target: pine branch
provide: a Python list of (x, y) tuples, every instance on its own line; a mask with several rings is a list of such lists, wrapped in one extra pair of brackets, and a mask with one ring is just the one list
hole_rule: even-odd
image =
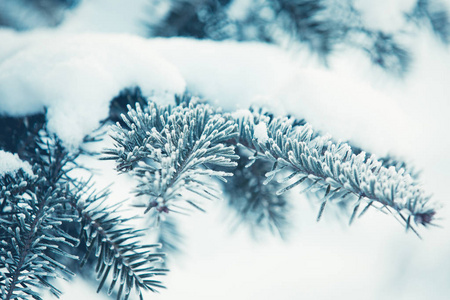
[(138, 103), (135, 110), (130, 107), (127, 115), (122, 117), (126, 124), (125, 128), (118, 124), (113, 128), (114, 132), (112, 137), (116, 142), (116, 148), (104, 151), (108, 156), (103, 159), (116, 159), (118, 171), (132, 171), (139, 181), (135, 191), (137, 196), (144, 195), (150, 197), (146, 205), (146, 212), (153, 209), (161, 213), (177, 208), (176, 203), (182, 200), (201, 210), (197, 200), (191, 199), (185, 193), (193, 192), (204, 198), (212, 198), (215, 190), (203, 181), (203, 176), (212, 176), (226, 180), (222, 177), (233, 175), (228, 172), (211, 169), (209, 166), (228, 168), (236, 166), (235, 161), (239, 158), (234, 153), (234, 146), (225, 146), (224, 142), (236, 137), (236, 126), (233, 121), (205, 104), (190, 103), (186, 101), (177, 106), (158, 107), (155, 103), (151, 103), (143, 111)]
[(79, 240), (86, 245), (85, 253), (80, 263), (82, 267), (94, 252), (97, 262), (95, 271), (100, 282), (97, 292), (101, 290), (108, 277), (113, 277), (108, 289), (108, 296), (112, 293), (116, 285), (118, 285), (117, 299), (128, 299), (132, 288), (135, 287), (137, 293), (142, 300), (142, 290), (149, 290), (155, 292), (157, 288), (163, 288), (161, 282), (151, 279), (155, 276), (164, 275), (168, 270), (155, 267), (157, 263), (161, 262), (165, 254), (156, 252), (153, 249), (160, 248), (160, 244), (141, 244), (138, 239), (144, 235), (142, 230), (135, 229), (128, 223), (129, 219), (121, 217), (119, 209), (120, 203), (109, 207), (104, 205), (109, 192), (105, 191), (98, 193), (92, 190), (92, 186), (89, 182), (76, 183), (78, 192), (71, 199), (71, 204), (78, 214), (81, 229)]
[[(48, 281), (61, 273), (65, 277), (73, 274), (67, 267), (57, 261), (65, 258), (76, 259), (77, 257), (61, 249), (62, 244), (73, 248), (77, 240), (62, 230), (62, 225), (73, 222), (77, 218), (72, 212), (65, 209), (70, 192), (66, 184), (67, 173), (71, 168), (68, 164), (76, 157), (69, 154), (58, 141), (48, 135), (44, 131), (38, 132), (42, 127), (41, 117), (37, 116), (30, 118), (25, 117), (23, 121), (26, 127), (34, 127), (35, 131), (24, 133), (28, 142), (15, 145), (11, 143), (10, 148), (22, 149), (21, 156), (26, 158), (33, 166), (34, 176), (19, 171), (15, 176), (7, 175), (2, 178), (2, 208), (0, 217), (2, 246), (0, 250), (0, 256), (2, 260), (2, 278), (6, 284), (2, 288), (2, 299), (42, 299), (38, 292), (38, 287), (47, 287), (54, 296), (60, 295), (60, 291)], [(17, 119), (13, 124), (20, 124), (21, 120)], [(28, 125), (28, 120), (35, 121)], [(18, 125), (19, 131), (23, 127)]]
[(66, 186), (56, 183), (50, 187), (46, 178), (42, 176), (43, 172), (36, 164), (33, 171), (36, 175), (30, 176), (23, 172), (18, 172), (14, 178), (3, 179), (1, 184), (8, 183), (1, 189), (13, 192), (2, 199), (2, 211), (0, 221), (0, 268), (1, 298), (5, 300), (14, 299), (42, 299), (37, 292), (38, 287), (47, 287), (54, 296), (60, 295), (60, 291), (49, 282), (49, 278), (55, 277), (59, 271), (66, 277), (73, 274), (66, 267), (50, 257), (52, 255), (62, 256), (74, 259), (78, 258), (58, 248), (60, 244), (74, 245), (76, 240), (63, 232), (59, 227), (64, 222), (73, 222), (75, 217), (64, 209), (67, 192)]
[[(153, 251), (159, 245), (141, 245), (138, 240), (143, 234), (126, 223), (127, 219), (119, 216), (118, 205), (110, 206), (106, 205), (107, 192), (95, 193), (88, 182), (82, 182), (68, 175), (70, 171), (78, 167), (74, 161), (80, 152), (69, 153), (57, 138), (46, 133), (45, 128), (32, 138), (20, 149), (26, 149), (20, 154), (35, 166), (33, 178), (21, 171), (14, 176), (6, 173), (0, 180), (2, 187), (0, 194), (0, 241), (0, 279), (2, 299), (41, 299), (38, 288), (47, 287), (57, 297), (61, 292), (49, 282), (61, 272), (65, 277), (74, 274), (68, 269), (75, 264), (69, 260), (78, 257), (68, 253), (74, 253), (79, 242), (86, 247), (82, 252), (82, 262), (93, 261), (91, 253), (95, 253), (96, 272), (100, 280), (99, 291), (109, 276), (113, 278), (107, 292), (112, 293), (118, 285), (117, 299), (127, 299), (133, 286), (142, 300), (142, 290), (154, 290), (158, 287), (162, 287), (161, 283), (152, 277), (165, 274), (166, 270), (156, 267), (164, 254)], [(71, 236), (80, 234), (80, 240)]]
[[(412, 222), (423, 225), (431, 224), (435, 214), (435, 210), (429, 201), (430, 197), (426, 195), (419, 185), (409, 174), (405, 174), (404, 169), (397, 170), (393, 167), (385, 168), (382, 163), (373, 156), (369, 157), (363, 151), (356, 156), (348, 144), (336, 142), (325, 136), (316, 136), (310, 125), (292, 126), (295, 120), (291, 118), (276, 118), (270, 119), (266, 116), (255, 114), (237, 117), (236, 121), (239, 126), (239, 143), (249, 149), (258, 153), (255, 159), (260, 158), (271, 161), (273, 165), (273, 171), (266, 174), (270, 182), (276, 175), (288, 171), (287, 181), (288, 185), (276, 192), (280, 195), (299, 185), (305, 186), (307, 190), (322, 190), (323, 196), (318, 218), (320, 218), (327, 203), (332, 200), (337, 199), (343, 200), (352, 195), (356, 201), (351, 221), (363, 203), (367, 203), (361, 214), (369, 207), (377, 204), (382, 209), (391, 210), (399, 216), (406, 225), (407, 229), (411, 228), (415, 232)], [(261, 126), (266, 129), (266, 136), (255, 137), (255, 126)]]
[[(85, 183), (71, 177), (67, 174), (73, 167), (67, 166), (70, 164), (76, 167), (74, 160), (78, 154), (72, 154), (63, 148), (58, 140), (54, 140), (51, 147), (47, 141), (48, 151), (40, 151), (42, 156), (48, 156), (48, 171), (46, 175), (67, 184), (69, 191), (66, 196), (67, 204), (65, 209), (77, 216), (77, 222), (72, 222), (68, 229), (76, 227), (75, 231), (79, 233), (79, 241), (85, 245), (84, 254), (80, 264), (81, 268), (95, 253), (97, 280), (101, 280), (97, 292), (100, 291), (108, 277), (112, 277), (112, 281), (108, 289), (108, 294), (112, 294), (117, 283), (118, 288), (117, 299), (128, 299), (132, 288), (135, 287), (136, 292), (142, 300), (142, 290), (156, 291), (158, 287), (163, 287), (160, 281), (151, 279), (155, 276), (162, 275), (168, 270), (155, 267), (161, 261), (164, 254), (152, 251), (160, 245), (143, 245), (139, 243), (139, 238), (143, 236), (141, 232), (126, 224), (128, 219), (121, 217), (118, 210), (120, 203), (112, 206), (105, 204), (109, 194), (107, 190), (96, 194), (89, 181)], [(52, 174), (55, 170), (62, 173), (58, 176)]]
[[(250, 197), (240, 197), (241, 201), (230, 201), (231, 205), (246, 217), (259, 216), (251, 222), (258, 224), (263, 222), (273, 228), (280, 229), (286, 218), (286, 202), (281, 197), (287, 191), (298, 186), (306, 187), (304, 191), (319, 195), (321, 203), (317, 220), (321, 218), (328, 202), (333, 201), (352, 203), (353, 209), (350, 224), (358, 213), (362, 215), (371, 206), (394, 213), (410, 229), (417, 233), (412, 223), (424, 225), (432, 224), (436, 211), (416, 180), (417, 173), (408, 174), (401, 162), (387, 158), (378, 159), (374, 156), (344, 143), (335, 141), (314, 131), (304, 121), (293, 118), (278, 118), (263, 111), (255, 112), (244, 115), (231, 115), (212, 110), (207, 104), (195, 104), (186, 96), (173, 107), (159, 107), (153, 103), (143, 111), (138, 104), (135, 110), (131, 109), (123, 119), (127, 129), (118, 124), (114, 128), (113, 138), (116, 142), (116, 149), (107, 149), (104, 153), (110, 156), (104, 159), (116, 159), (118, 171), (130, 171), (139, 179), (135, 194), (149, 196), (145, 211), (155, 209), (158, 214), (180, 207), (175, 204), (181, 199), (200, 209), (197, 203), (189, 199), (189, 191), (211, 199), (212, 192), (205, 181), (195, 177), (199, 175), (223, 176), (237, 176), (225, 190), (241, 191)], [(236, 144), (256, 153), (246, 158), (241, 150), (236, 156), (233, 150)], [(235, 161), (238, 157), (249, 160), (247, 168), (237, 167)], [(265, 180), (259, 179), (255, 167), (265, 168)], [(240, 182), (248, 182), (245, 188), (239, 190)], [(271, 161), (271, 169), (265, 165)], [(276, 193), (268, 193), (277, 187)], [(253, 170), (250, 165), (257, 163)]]

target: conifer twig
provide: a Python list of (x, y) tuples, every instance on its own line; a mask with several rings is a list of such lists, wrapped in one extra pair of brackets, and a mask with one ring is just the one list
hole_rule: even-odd
[[(416, 224), (427, 225), (432, 223), (435, 213), (434, 207), (430, 201), (430, 196), (426, 195), (418, 183), (403, 169), (397, 169), (393, 166), (386, 168), (381, 161), (374, 156), (367, 157), (365, 151), (355, 155), (348, 144), (334, 141), (329, 137), (315, 134), (310, 125), (293, 126), (295, 119), (291, 118), (271, 118), (257, 113), (239, 117), (235, 119), (239, 127), (239, 143), (245, 147), (258, 152), (257, 158), (262, 158), (270, 161), (274, 164), (272, 174), (283, 170), (290, 169), (288, 185), (276, 193), (281, 194), (301, 184), (309, 189), (314, 188), (323, 191), (323, 199), (318, 218), (320, 217), (327, 202), (334, 199), (342, 199), (352, 195), (357, 198), (354, 215), (358, 209), (361, 200), (366, 200), (371, 205), (378, 203), (381, 209), (390, 208), (397, 214), (403, 218), (407, 228), (414, 230), (411, 223), (414, 220)], [(264, 126), (266, 135), (264, 139), (255, 137), (255, 126)]]
[(228, 172), (213, 169), (207, 166), (226, 168), (235, 167), (238, 157), (234, 153), (234, 146), (225, 146), (224, 141), (237, 137), (236, 126), (233, 121), (228, 119), (212, 109), (209, 105), (185, 102), (177, 106), (160, 107), (152, 102), (143, 111), (138, 103), (135, 110), (130, 107), (127, 115), (122, 117), (127, 127), (123, 128), (119, 123), (113, 128), (114, 132), (112, 137), (116, 142), (116, 148), (103, 151), (108, 156), (103, 159), (114, 159), (117, 163), (117, 170), (122, 171), (131, 170), (139, 182), (136, 188), (136, 196), (145, 195), (149, 197), (145, 212), (154, 209), (159, 212), (169, 212), (178, 199), (182, 199), (196, 208), (200, 208), (197, 200), (188, 198), (185, 193), (190, 191), (209, 199), (214, 197), (214, 190), (207, 184), (203, 182), (202, 176), (212, 176), (226, 180), (222, 177), (233, 175)]

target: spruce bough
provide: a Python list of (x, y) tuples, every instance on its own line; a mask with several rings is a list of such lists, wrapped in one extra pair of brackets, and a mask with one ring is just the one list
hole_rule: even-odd
[(257, 161), (271, 162), (272, 166), (264, 175), (267, 179), (260, 184), (266, 185), (277, 179), (284, 185), (271, 193), (279, 196), (295, 187), (300, 186), (321, 196), (321, 204), (318, 216), (319, 221), (327, 203), (336, 200), (354, 202), (350, 224), (357, 213), (362, 214), (372, 205), (398, 215), (408, 228), (418, 233), (412, 224), (429, 225), (436, 213), (433, 206), (415, 178), (407, 173), (404, 168), (396, 169), (388, 159), (378, 160), (375, 156), (359, 150), (355, 153), (350, 145), (315, 133), (310, 125), (292, 117), (277, 117), (255, 110), (244, 113), (226, 113), (186, 96), (176, 98), (177, 106), (159, 106), (151, 101), (148, 107), (142, 108), (137, 104), (135, 109), (128, 107), (128, 113), (122, 116), (124, 125), (114, 125), (112, 137), (116, 142), (116, 148), (105, 150), (106, 158), (116, 160), (118, 170), (134, 173), (139, 182), (136, 188), (136, 195), (148, 195), (148, 202), (144, 212), (154, 209), (158, 215), (177, 209), (183, 201), (200, 208), (197, 202), (184, 196), (183, 189), (193, 191), (206, 198), (212, 198), (213, 193), (203, 179), (204, 175), (215, 176), (226, 183), (225, 177), (232, 176), (240, 156), (236, 154), (247, 150), (254, 154), (248, 157), (247, 168)]
[[(350, 223), (372, 206), (391, 213), (418, 235), (417, 226), (433, 224), (436, 212), (429, 196), (421, 189), (416, 173), (404, 164), (389, 157), (380, 159), (359, 149), (316, 132), (305, 121), (290, 117), (276, 117), (259, 108), (231, 113), (225, 112), (189, 95), (175, 96), (175, 105), (161, 105), (143, 99), (136, 92), (126, 109), (123, 102), (113, 101), (109, 121), (118, 121), (112, 127), (113, 148), (104, 150), (102, 159), (115, 160), (117, 172), (131, 174), (136, 179), (135, 196), (143, 199), (141, 212), (159, 224), (159, 240), (167, 252), (176, 249), (180, 234), (175, 221), (177, 212), (183, 212), (192, 208), (202, 210), (202, 200), (225, 197), (239, 219), (255, 229), (265, 227), (283, 236), (289, 224), (287, 216), (290, 209), (288, 191), (299, 189), (320, 199), (318, 221), (329, 203), (342, 202), (351, 207)], [(68, 277), (79, 271), (76, 266), (78, 258), (86, 268), (93, 268), (99, 283), (98, 291), (104, 290), (120, 299), (128, 299), (133, 289), (142, 300), (144, 289), (153, 291), (164, 286), (157, 278), (166, 273), (163, 260), (164, 254), (155, 250), (161, 245), (141, 243), (146, 229), (137, 228), (126, 218), (120, 216), (120, 204), (108, 205), (108, 191), (96, 192), (91, 182), (84, 182), (70, 175), (71, 170), (78, 168), (76, 159), (82, 150), (71, 153), (63, 147), (58, 138), (47, 133), (42, 116), (10, 123), (21, 129), (22, 140), (1, 144), (6, 150), (19, 153), (20, 157), (33, 165), (33, 175), (20, 170), (13, 174), (1, 175), (0, 206), (0, 294), (2, 299), (41, 299), (39, 287), (47, 287), (56, 297), (61, 293), (52, 283), (52, 278), (59, 276)]]

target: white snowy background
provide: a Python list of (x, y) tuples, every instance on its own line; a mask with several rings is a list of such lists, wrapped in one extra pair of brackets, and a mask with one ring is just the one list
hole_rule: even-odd
[[(77, 146), (85, 135), (97, 127), (99, 121), (107, 116), (109, 101), (125, 87), (140, 86), (145, 94), (181, 93), (186, 88), (229, 110), (248, 108), (252, 103), (264, 105), (278, 114), (290, 113), (306, 119), (315, 128), (333, 135), (336, 139), (347, 140), (379, 156), (390, 154), (403, 158), (421, 170), (424, 186), (442, 206), (438, 211), (440, 228), (421, 229), (422, 240), (404, 229), (393, 217), (370, 211), (349, 228), (347, 216), (335, 216), (332, 210), (326, 210), (321, 222), (315, 222), (319, 206), (310, 204), (303, 195), (291, 194), (295, 209), (292, 213), (293, 227), (287, 242), (268, 235), (255, 241), (246, 230), (230, 231), (230, 219), (226, 212), (225, 203), (208, 203), (206, 214), (194, 213), (189, 217), (179, 216), (180, 226), (185, 237), (183, 253), (170, 258), (170, 272), (163, 280), (167, 288), (158, 294), (145, 294), (147, 299), (450, 299), (450, 213), (448, 209), (448, 188), (450, 180), (450, 87), (450, 52), (425, 30), (407, 40), (415, 58), (411, 70), (402, 81), (377, 69), (361, 55), (350, 50), (332, 55), (328, 69), (318, 64), (313, 55), (300, 51), (293, 52), (265, 44), (251, 43), (199, 41), (179, 38), (165, 39), (146, 39), (143, 21), (150, 10), (149, 1), (85, 0), (75, 9), (67, 13), (65, 21), (56, 29), (38, 29), (20, 33), (0, 28), (0, 114), (21, 115), (40, 111), (47, 106), (49, 128), (60, 136), (69, 148)], [(401, 25), (402, 12), (410, 7), (413, 1), (382, 1), (383, 5), (367, 0), (356, 1), (373, 27), (393, 29)], [(113, 182), (114, 197), (119, 200), (130, 196), (131, 183), (125, 178), (114, 175), (112, 163), (84, 158), (86, 163), (98, 170), (97, 183), (105, 186)], [(62, 299), (107, 299), (102, 294), (95, 295), (95, 282), (85, 282), (79, 277), (70, 282), (57, 282), (64, 292)], [(0, 159), (11, 159), (10, 155), (0, 151)]]

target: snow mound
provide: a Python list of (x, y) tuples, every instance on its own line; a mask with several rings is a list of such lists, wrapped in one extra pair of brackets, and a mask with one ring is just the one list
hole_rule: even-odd
[(32, 169), (29, 163), (21, 160), (18, 156), (17, 154), (12, 154), (12, 153), (1, 150), (0, 151), (0, 176), (2, 176), (8, 173), (11, 174), (15, 173), (17, 170), (22, 169), (27, 173), (31, 175), (33, 174)]
[(126, 87), (139, 86), (145, 95), (149, 95), (155, 92), (182, 93), (185, 89), (185, 81), (176, 68), (152, 50), (148, 42), (144, 39), (127, 35), (90, 34), (74, 35), (49, 35), (43, 32), (38, 40), (35, 34), (18, 35), (10, 41), (18, 44), (14, 52), (2, 53), (3, 59), (0, 63), (0, 114), (23, 115), (42, 111), (47, 107), (48, 128), (62, 139), (67, 146), (77, 146), (85, 135), (93, 131), (98, 126), (99, 121), (107, 117), (110, 100)]
[[(59, 34), (45, 31), (23, 34), (0, 31), (0, 38), (4, 38), (6, 46), (0, 49), (0, 114), (23, 115), (47, 109), (48, 128), (57, 134), (68, 145), (78, 145), (83, 137), (98, 126), (98, 122), (107, 116), (109, 101), (125, 87), (140, 86), (145, 96), (181, 93), (187, 88), (190, 92), (204, 97), (214, 104), (228, 111), (247, 108), (254, 104), (265, 107), (276, 115), (291, 114), (299, 118), (304, 118), (318, 130), (331, 133), (335, 138), (349, 141), (372, 152), (385, 155), (396, 149), (406, 150), (414, 140), (414, 122), (407, 117), (403, 108), (391, 97), (375, 89), (360, 79), (337, 72), (315, 68), (306, 68), (289, 53), (275, 46), (253, 42), (195, 40), (184, 38), (164, 38), (148, 39), (122, 34)], [(159, 102), (170, 102), (170, 97), (156, 97)]]
[(186, 80), (190, 91), (204, 97), (225, 109), (232, 111), (238, 108), (247, 108), (252, 104), (269, 107), (273, 111), (280, 114), (285, 113), (273, 99), (277, 99), (278, 92), (293, 75), (299, 66), (292, 58), (290, 54), (277, 46), (255, 42), (248, 42), (197, 40), (185, 38), (156, 38), (149, 41), (152, 48), (178, 67), (181, 73)]

